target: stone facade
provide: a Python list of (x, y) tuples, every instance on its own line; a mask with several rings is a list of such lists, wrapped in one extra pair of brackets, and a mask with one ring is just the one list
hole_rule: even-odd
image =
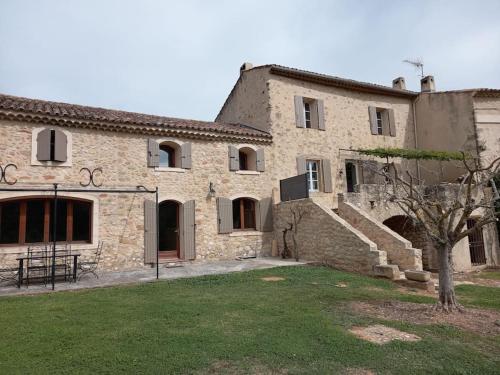
[[(331, 262), (344, 269), (372, 272), (379, 266), (380, 272), (393, 272), (387, 267), (386, 250), (390, 261), (403, 268), (421, 269), (419, 250), (411, 247), (407, 240), (424, 250), (425, 263), (431, 264), (431, 251), (421, 236), (410, 233), (403, 239), (380, 226), (383, 221), (402, 214), (398, 208), (386, 202), (365, 164), (384, 161), (358, 155), (356, 149), (377, 147), (458, 149), (473, 150), (480, 143), (485, 145), (485, 155), (490, 158), (498, 153), (499, 98), (478, 96), (474, 93), (418, 93), (275, 66), (262, 66), (243, 70), (214, 123), (165, 118), (69, 105), (60, 110), (59, 103), (32, 103), (27, 99), (18, 98), (21, 103), (18, 107), (12, 106), (13, 98), (0, 99), (0, 165), (15, 163), (19, 169), (8, 172), (19, 181), (15, 187), (47, 187), (54, 183), (67, 187), (78, 187), (86, 177), (81, 168), (103, 168), (102, 176), (98, 176), (104, 187), (113, 189), (128, 188), (143, 185), (150, 189), (158, 187), (160, 202), (173, 200), (181, 205), (195, 200), (195, 258), (201, 260), (272, 254), (271, 249), (282, 245), (280, 228), (292, 203), (279, 201), (279, 180), (298, 175), (300, 167), (297, 158), (321, 161), (318, 191), (310, 193), (311, 200), (300, 202), (316, 215), (306, 220), (309, 226), (320, 229), (319, 247), (311, 247), (306, 240), (314, 234), (301, 233), (304, 256), (314, 260)], [(65, 196), (86, 199), (93, 203), (93, 243), (74, 245), (75, 249), (84, 252), (96, 247), (98, 241), (104, 240), (103, 266), (113, 270), (144, 267), (145, 217), (143, 200), (155, 198), (146, 194), (84, 193), (64, 193)], [(219, 234), (217, 198), (237, 199), (243, 197), (258, 201), (272, 197), (277, 215), (274, 232), (240, 231)], [(148, 143), (151, 139), (179, 145), (191, 143), (191, 168), (168, 168), (148, 167)], [(64, 131), (68, 140), (68, 159), (63, 163), (39, 163), (35, 154), (37, 131), (47, 127)], [(230, 171), (228, 146), (264, 151), (265, 171)], [(324, 129), (297, 127), (296, 96), (321, 102)], [(441, 180), (453, 180), (460, 172), (459, 168), (442, 170), (443, 166), (396, 160), (402, 170), (423, 176), (430, 170), (439, 172)], [(390, 133), (374, 134), (369, 108), (385, 109), (394, 115)], [(346, 164), (349, 160), (356, 165), (356, 191), (345, 194), (349, 207), (339, 207), (337, 194), (347, 192)], [(489, 265), (497, 261), (499, 249), (495, 228), (485, 228), (485, 243), (493, 243), (487, 248)], [(468, 244), (465, 239), (456, 250), (456, 266), (462, 270), (471, 268)], [(26, 251), (26, 246), (0, 246), (0, 263), (15, 263), (15, 255)], [(0, 201), (17, 197), (49, 193), (0, 192)], [(345, 215), (346, 222), (331, 210), (338, 208)], [(45, 108), (55, 105), (55, 111), (47, 114)], [(327, 176), (324, 161), (331, 171)], [(209, 185), (216, 191), (209, 194)], [(331, 179), (331, 188), (325, 188)]]
[[(207, 197), (210, 181), (216, 190), (216, 196), (229, 198), (248, 197), (258, 200), (271, 197), (270, 175), (268, 171), (244, 174), (228, 171), (228, 144), (239, 145), (238, 141), (215, 141), (180, 138), (172, 138), (176, 142), (192, 142), (192, 168), (183, 170), (175, 169), (171, 171), (147, 167), (147, 141), (151, 136), (145, 135), (74, 128), (70, 129), (72, 136), (72, 166), (49, 166), (31, 165), (32, 143), (32, 132), (44, 124), (0, 120), (0, 164), (16, 163), (18, 171), (9, 171), (9, 175), (18, 179), (15, 188), (30, 187), (47, 187), (47, 184), (58, 183), (63, 187), (81, 187), (80, 183), (88, 178), (84, 172), (80, 173), (81, 168), (103, 168), (102, 179), (98, 176), (104, 188), (129, 188), (142, 185), (150, 189), (159, 188), (159, 201), (174, 200), (181, 203), (195, 199), (196, 243), (196, 259), (233, 259), (237, 256), (260, 255), (269, 255), (271, 250), (272, 232), (235, 232), (228, 234), (218, 234), (216, 198)], [(154, 194), (69, 193), (60, 195), (64, 197), (79, 197), (94, 201), (93, 225), (94, 231), (91, 244), (73, 245), (75, 250), (85, 251), (96, 247), (98, 241), (104, 240), (103, 267), (113, 270), (144, 267), (144, 199), (154, 199)], [(15, 263), (15, 255), (26, 252), (26, 246), (5, 246), (0, 249), (3, 264)], [(40, 193), (0, 192), (0, 199), (40, 195)], [(254, 144), (265, 150), (265, 154), (270, 154), (270, 144)], [(171, 138), (154, 137), (159, 140)]]

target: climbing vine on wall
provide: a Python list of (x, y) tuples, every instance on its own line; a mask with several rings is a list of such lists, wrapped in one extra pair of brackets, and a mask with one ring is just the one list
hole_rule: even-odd
[(415, 160), (438, 160), (442, 161), (461, 160), (472, 158), (469, 154), (459, 152), (416, 149), (388, 148), (376, 148), (372, 149), (362, 149), (354, 150), (359, 153), (365, 155), (383, 158), (399, 158)]

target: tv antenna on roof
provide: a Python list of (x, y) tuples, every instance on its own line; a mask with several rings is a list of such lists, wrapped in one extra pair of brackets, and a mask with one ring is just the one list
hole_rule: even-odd
[(404, 62), (412, 65), (417, 69), (419, 69), (421, 74), (421, 78), (425, 77), (424, 76), (424, 71), (423, 69), (424, 65), (423, 60), (419, 58), (415, 58), (415, 59), (410, 60), (408, 59), (402, 61)]

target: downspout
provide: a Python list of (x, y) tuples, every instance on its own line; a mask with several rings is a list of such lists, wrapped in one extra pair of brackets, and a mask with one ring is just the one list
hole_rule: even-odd
[[(417, 127), (416, 106), (416, 105), (420, 98), (420, 93), (412, 103), (413, 120), (414, 128), (415, 148), (416, 149), (418, 149), (418, 142)], [(416, 161), (417, 177), (420, 183), (421, 179), (420, 167), (418, 159)]]

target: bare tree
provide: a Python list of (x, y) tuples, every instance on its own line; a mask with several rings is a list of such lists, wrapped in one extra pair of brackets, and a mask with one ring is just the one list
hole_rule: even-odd
[[(283, 235), (284, 248), (282, 252), (282, 258), (289, 258), (293, 256), (295, 257), (296, 261), (299, 261), (300, 254), (299, 249), (297, 243), (297, 237), (298, 227), (303, 218), (309, 213), (307, 209), (303, 207), (298, 206), (294, 207), (290, 207), (290, 217), (286, 220), (286, 225), (282, 231)], [(293, 251), (291, 251), (288, 245), (287, 238), (288, 231), (292, 236), (293, 247)]]
[[(423, 186), (419, 180), (408, 171), (403, 174), (399, 172), (394, 162), (389, 162), (389, 157), (399, 156), (391, 152), (387, 156), (387, 164), (377, 172), (385, 177), (386, 187), (385, 192), (389, 201), (399, 206), (402, 211), (422, 225), (437, 249), (439, 260), (439, 300), (436, 308), (441, 309), (447, 312), (464, 309), (458, 303), (455, 293), (453, 281), (452, 254), (453, 249), (458, 242), (485, 226), (497, 221), (500, 214), (495, 208), (495, 202), (498, 198), (497, 194), (492, 194), (490, 189), (486, 189), (491, 185), (492, 181), (500, 175), (500, 157), (495, 159), (485, 167), (481, 166), (478, 159), (472, 158), (461, 152), (460, 160), (463, 165), (465, 173), (457, 184)], [(433, 159), (433, 153), (429, 151), (427, 155), (421, 150), (421, 156), (415, 155), (414, 159)], [(473, 217), (478, 217), (471, 228), (467, 228), (467, 221)], [(359, 150), (364, 154), (381, 156), (379, 149), (377, 155), (369, 150)], [(441, 160), (446, 160), (446, 155), (440, 155)]]

